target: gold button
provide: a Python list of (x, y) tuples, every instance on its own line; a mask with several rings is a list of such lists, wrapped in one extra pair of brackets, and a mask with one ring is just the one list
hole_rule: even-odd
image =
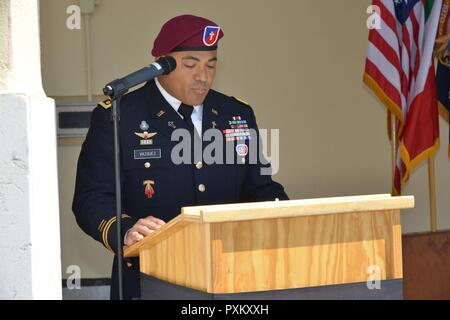
[(131, 262), (128, 262), (126, 263), (128, 268), (131, 268), (133, 266)]
[(200, 192), (204, 192), (206, 189), (206, 188), (204, 184), (200, 184), (198, 187), (198, 189)]
[(147, 162), (144, 164), (145, 168), (150, 168), (151, 166), (152, 165), (148, 162)]
[(203, 166), (202, 162), (198, 162), (196, 165), (197, 170), (198, 169), (201, 169)]

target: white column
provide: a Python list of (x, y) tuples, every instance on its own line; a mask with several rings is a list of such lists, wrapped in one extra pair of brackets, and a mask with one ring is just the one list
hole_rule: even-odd
[(0, 237), (0, 299), (61, 299), (61, 276), (58, 191), (57, 178), (57, 151), (54, 101), (46, 96), (42, 88), (41, 75), (39, 26), (39, 8), (37, 0), (0, 0), (0, 7)]

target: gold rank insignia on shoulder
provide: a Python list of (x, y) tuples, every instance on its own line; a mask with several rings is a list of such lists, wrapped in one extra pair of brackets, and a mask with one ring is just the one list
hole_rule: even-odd
[(247, 106), (250, 106), (248, 105), (250, 104), (245, 101), (236, 97), (231, 97), (234, 99), (243, 104)]
[(99, 105), (103, 107), (104, 109), (108, 109), (112, 106), (112, 102), (111, 99), (107, 99), (101, 102), (99, 102)]
[(161, 110), (155, 115), (159, 118), (165, 114), (165, 111), (163, 110)]
[(134, 134), (142, 139), (141, 141), (140, 139), (140, 145), (151, 145), (153, 144), (153, 140), (151, 138), (155, 136), (157, 133), (158, 132), (149, 133), (146, 131), (145, 131), (142, 133), (135, 132)]

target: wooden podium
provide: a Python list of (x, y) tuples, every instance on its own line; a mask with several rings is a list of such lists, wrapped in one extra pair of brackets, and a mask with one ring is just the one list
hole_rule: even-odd
[(402, 238), (400, 216), (400, 209), (413, 208), (414, 196), (392, 197), (388, 194), (375, 195), (218, 205), (182, 208), (181, 214), (153, 233), (134, 245), (123, 249), (125, 258), (139, 256), (140, 262), (142, 298), (157, 299), (276, 299), (280, 298), (309, 299), (402, 299)]

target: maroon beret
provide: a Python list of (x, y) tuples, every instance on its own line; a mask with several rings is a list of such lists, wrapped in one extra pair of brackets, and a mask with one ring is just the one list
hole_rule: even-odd
[(182, 15), (173, 18), (165, 23), (154, 42), (152, 53), (153, 57), (158, 57), (163, 56), (170, 52), (181, 51), (208, 51), (217, 49), (217, 44), (224, 34), (220, 27), (215, 23), (207, 19), (201, 17), (190, 15)]

